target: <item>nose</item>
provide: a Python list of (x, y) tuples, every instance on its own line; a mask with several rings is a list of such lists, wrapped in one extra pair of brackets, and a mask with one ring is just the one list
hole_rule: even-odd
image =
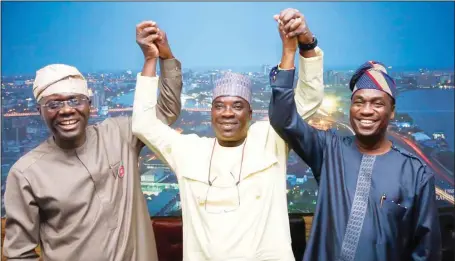
[(229, 106), (228, 105), (224, 111), (223, 109), (222, 116), (225, 117), (233, 117), (235, 115), (231, 107)]
[(375, 112), (374, 111), (371, 104), (370, 103), (366, 103), (361, 107), (360, 112), (363, 115), (371, 115)]

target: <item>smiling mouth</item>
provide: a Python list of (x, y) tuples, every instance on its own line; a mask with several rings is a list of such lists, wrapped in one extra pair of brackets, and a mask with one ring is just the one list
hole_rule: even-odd
[(371, 120), (358, 120), (361, 126), (364, 127), (370, 127), (374, 125), (375, 123), (375, 121)]
[(220, 123), (221, 127), (224, 129), (231, 129), (238, 124), (236, 123)]
[(61, 129), (66, 130), (72, 130), (76, 128), (79, 122), (79, 120), (66, 120), (58, 123), (58, 125)]

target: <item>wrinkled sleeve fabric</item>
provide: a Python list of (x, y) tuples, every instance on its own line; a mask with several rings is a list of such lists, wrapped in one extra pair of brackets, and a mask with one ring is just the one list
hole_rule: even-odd
[(31, 187), (28, 181), (20, 171), (12, 168), (8, 175), (6, 183), (6, 188), (4, 196), (4, 200), (6, 216), (5, 229), (5, 237), (3, 247), (4, 256), (9, 260), (23, 260), (38, 261), (39, 257), (35, 250), (39, 243), (40, 238), (39, 233), (40, 224), (39, 207), (36, 201)]
[(322, 166), (324, 149), (325, 149), (327, 136), (329, 132), (318, 130), (307, 123), (307, 121), (317, 110), (322, 102), (324, 89), (322, 77), (322, 51), (318, 50), (319, 55), (311, 58), (305, 58), (301, 57), (299, 63), (299, 77), (297, 85), (295, 89), (293, 88), (294, 76), (294, 70), (271, 70), (270, 81), (272, 93), (269, 109), (269, 114), (270, 122), (272, 126), (278, 134), (296, 153), (311, 168), (316, 179), (319, 180)]
[(420, 185), (416, 199), (415, 218), (414, 216), (415, 224), (413, 225), (414, 235), (412, 242), (412, 261), (432, 261), (441, 260), (441, 251), (442, 247), (440, 226), (436, 202), (435, 183), (435, 177), (428, 169), (428, 167), (424, 166), (419, 170), (422, 172), (423, 179)]
[(156, 112), (158, 108), (157, 99), (157, 92), (159, 77), (146, 77), (138, 74), (133, 108), (132, 125), (132, 133), (149, 148), (156, 153), (158, 157), (166, 162), (171, 169), (176, 173), (176, 158), (177, 158), (175, 146), (177, 144), (183, 139), (181, 134), (164, 123), (158, 118)]
[[(179, 118), (181, 111), (181, 93), (183, 84), (181, 70), (181, 64), (176, 58), (164, 60), (160, 59), (160, 68), (161, 76), (158, 81), (158, 90), (159, 94), (157, 98), (156, 118), (169, 125), (172, 125)], [(139, 153), (145, 144), (135, 136), (132, 131), (132, 117), (114, 117), (106, 120), (106, 124), (115, 124), (120, 130), (122, 134), (122, 138), (126, 139)]]

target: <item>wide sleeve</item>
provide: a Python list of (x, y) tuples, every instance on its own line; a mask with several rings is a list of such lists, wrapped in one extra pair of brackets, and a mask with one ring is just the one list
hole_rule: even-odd
[(272, 126), (278, 134), (312, 170), (316, 179), (319, 180), (323, 161), (323, 155), (326, 144), (326, 136), (328, 132), (324, 131), (318, 130), (307, 123), (306, 120), (316, 112), (322, 102), (323, 96), (322, 67), (322, 51), (318, 50), (319, 55), (311, 58), (306, 58), (300, 57), (300, 63), (299, 78), (296, 89), (293, 88), (294, 74), (294, 70), (281, 70), (275, 69), (271, 71), (270, 82), (272, 89), (272, 94), (269, 109), (269, 117)]
[(4, 196), (4, 200), (6, 216), (5, 229), (5, 237), (3, 247), (4, 256), (9, 260), (29, 260), (38, 261), (39, 257), (35, 250), (39, 243), (39, 231), (40, 223), (39, 208), (33, 194), (32, 189), (29, 183), (22, 173), (13, 168), (8, 175), (6, 183), (6, 188)]
[(318, 47), (315, 48), (316, 56), (308, 58), (299, 55), (299, 67), (297, 83), (294, 94), (295, 103), (297, 108), (297, 111), (301, 118), (306, 119), (315, 114), (322, 102), (324, 96), (323, 73), (323, 61), (324, 55), (322, 50)]
[(413, 228), (414, 234), (412, 242), (412, 260), (417, 261), (426, 261), (441, 260), (441, 236), (438, 212), (436, 203), (435, 184), (435, 178), (433, 174), (429, 172), (428, 167), (424, 166), (419, 170), (423, 172), (423, 181), (421, 181), (416, 199), (415, 212)]
[(169, 125), (171, 125), (176, 121), (180, 114), (181, 110), (181, 95), (183, 83), (182, 78), (181, 67), (181, 63), (177, 59), (173, 58), (171, 59), (165, 59), (167, 60), (160, 59), (160, 75), (158, 83), (159, 89), (158, 104), (156, 112), (158, 118)]
[[(160, 60), (160, 68), (161, 76), (158, 81), (158, 89), (159, 93), (157, 102), (156, 117), (166, 124), (171, 125), (178, 119), (181, 111), (181, 99), (182, 84), (181, 63), (176, 59), (167, 59), (165, 60)], [(106, 120), (104, 124), (115, 124), (120, 130), (122, 137), (120, 138), (127, 140), (129, 144), (136, 149), (138, 154), (144, 145), (132, 132), (132, 117), (113, 117)]]
[(182, 135), (161, 121), (157, 116), (158, 105), (157, 102), (157, 93), (159, 77), (145, 77), (138, 73), (134, 100), (132, 122), (132, 131), (135, 136), (167, 163), (172, 170), (176, 173), (176, 160), (175, 145), (179, 143)]

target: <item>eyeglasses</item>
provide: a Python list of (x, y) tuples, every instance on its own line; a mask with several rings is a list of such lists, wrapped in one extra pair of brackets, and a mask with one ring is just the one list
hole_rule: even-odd
[[(245, 145), (247, 140), (245, 140), (242, 150), (242, 154), (238, 180), (236, 180), (234, 175), (231, 171), (229, 175), (217, 176), (211, 181), (211, 165), (214, 151), (217, 139), (215, 139), (211, 154), (209, 166), (208, 183), (209, 187), (208, 187), (205, 199), (204, 206), (205, 211), (209, 213), (216, 214), (231, 212), (237, 210), (240, 206), (240, 195), (239, 186), (241, 179)], [(219, 180), (218, 177), (222, 177)]]
[(216, 214), (225, 213), (234, 211), (239, 208), (240, 204), (240, 190), (239, 192), (240, 174), (239, 176), (239, 180), (236, 181), (234, 176), (231, 171), (229, 175), (224, 176), (224, 182), (217, 178), (220, 176), (215, 177), (213, 181), (209, 182), (209, 186), (207, 190), (204, 206), (205, 211), (209, 213)]
[(74, 97), (67, 100), (60, 101), (56, 100), (52, 100), (47, 102), (44, 104), (42, 104), (43, 107), (50, 111), (55, 111), (64, 108), (65, 104), (72, 108), (78, 107), (83, 105), (89, 102), (90, 100), (89, 98), (85, 97)]

